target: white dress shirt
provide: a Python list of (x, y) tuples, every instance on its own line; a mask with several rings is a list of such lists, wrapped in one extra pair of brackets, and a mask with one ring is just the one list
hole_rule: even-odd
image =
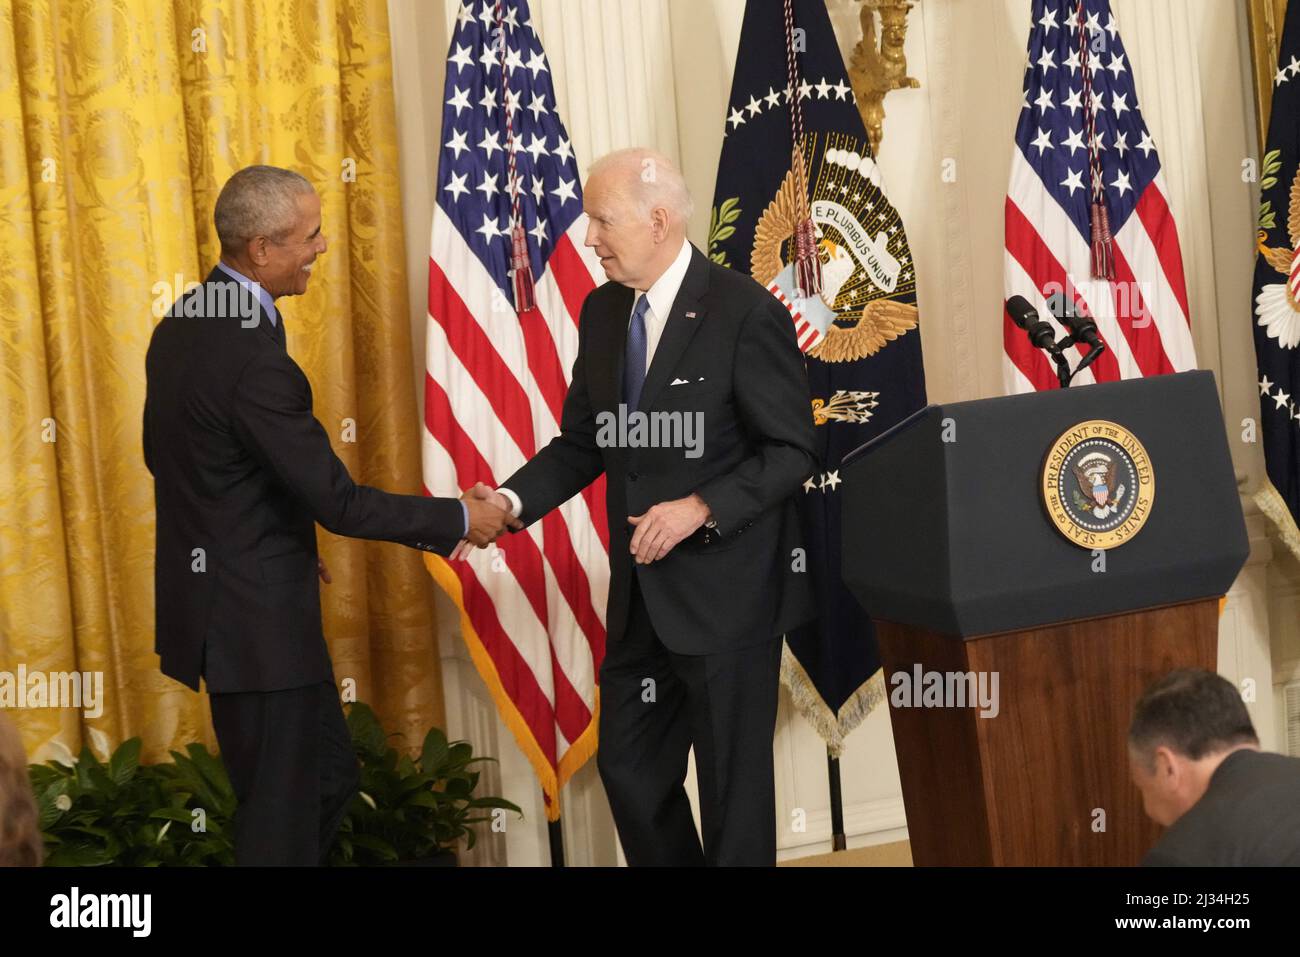
[[(692, 248), (689, 241), (683, 240), (682, 246), (676, 258), (659, 278), (644, 293), (648, 301), (648, 307), (645, 317), (647, 338), (646, 359), (646, 372), (650, 365), (667, 320), (690, 263)], [(642, 292), (638, 291), (633, 300), (633, 309)], [(631, 310), (628, 320), (630, 326)]]
[[(688, 269), (692, 254), (692, 247), (689, 241), (684, 239), (680, 250), (674, 260), (657, 280), (644, 293), (649, 303), (645, 316), (647, 340), (646, 345), (646, 371), (648, 371), (665, 325)], [(510, 503), (512, 516), (518, 517), (522, 510), (522, 504), (517, 494), (508, 488), (500, 488), (500, 492)], [(632, 312), (643, 291), (634, 289), (633, 305), (627, 320), (630, 327)]]

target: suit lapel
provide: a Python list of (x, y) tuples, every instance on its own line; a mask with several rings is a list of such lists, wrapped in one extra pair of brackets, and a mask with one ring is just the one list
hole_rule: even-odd
[[(701, 301), (708, 287), (709, 260), (693, 246), (689, 265), (654, 353), (641, 393), (640, 409), (648, 410), (668, 381), (671, 374), (704, 318), (704, 311)], [(626, 327), (622, 340), (626, 341)]]

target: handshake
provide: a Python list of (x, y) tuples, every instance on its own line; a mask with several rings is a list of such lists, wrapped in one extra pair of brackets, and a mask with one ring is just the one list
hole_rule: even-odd
[(467, 558), (473, 547), (484, 548), (493, 542), (508, 529), (515, 530), (522, 528), (522, 523), (511, 514), (509, 499), (480, 481), (462, 494), (461, 499), (468, 509), (468, 531), (466, 537), (459, 542), (448, 557), (452, 560)]

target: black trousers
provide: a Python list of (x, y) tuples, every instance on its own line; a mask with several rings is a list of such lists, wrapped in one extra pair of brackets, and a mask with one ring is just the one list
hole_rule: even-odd
[(359, 784), (359, 770), (336, 687), (332, 681), (287, 690), (210, 694), (211, 712), (221, 754), (238, 802), (234, 823), (236, 863), (243, 865), (319, 865), (328, 851), (336, 831)]
[[(678, 655), (668, 650), (657, 637), (634, 579), (626, 634), (608, 647), (600, 672), (601, 702), (597, 764), (629, 865), (775, 865), (776, 847), (773, 741), (777, 709), (782, 638), (769, 638), (742, 651), (700, 656)], [(703, 835), (697, 833), (684, 786), (689, 750), (694, 745)]]

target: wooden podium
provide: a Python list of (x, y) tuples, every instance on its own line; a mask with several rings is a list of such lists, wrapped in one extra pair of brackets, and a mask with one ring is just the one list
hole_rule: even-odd
[[(1129, 775), (1126, 736), (1134, 702), (1152, 680), (1176, 667), (1216, 668), (1219, 602), (1245, 561), (1248, 545), (1212, 373), (1192, 373), (932, 407), (927, 407), (845, 459), (842, 574), (877, 626), (913, 857), (917, 865), (1134, 865), (1155, 842), (1160, 830), (1146, 817)], [(1115, 422), (1139, 441), (1147, 454), (1154, 491), (1146, 523), (1124, 544), (1097, 551), (1074, 543), (1053, 526), (1043, 500), (1043, 465), (1058, 439), (1081, 422)], [(985, 676), (987, 688), (997, 674), (996, 709), (956, 697), (925, 705), (911, 686), (943, 677), (951, 691), (961, 689), (960, 675)]]

